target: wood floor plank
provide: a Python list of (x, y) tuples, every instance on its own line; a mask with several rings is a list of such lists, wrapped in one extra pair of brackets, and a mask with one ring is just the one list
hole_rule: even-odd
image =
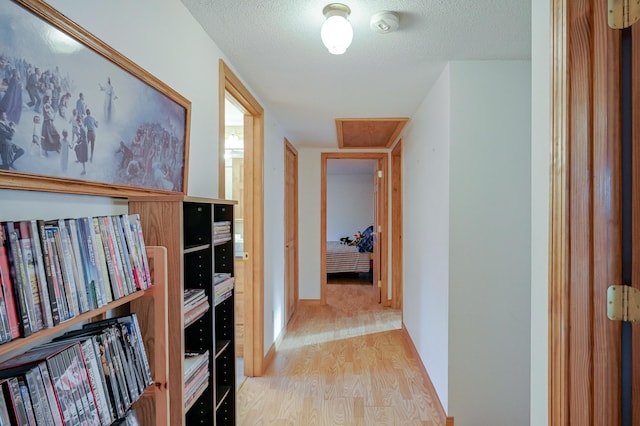
[(272, 364), (267, 368), (263, 377), (246, 379), (237, 394), (238, 425), (412, 425), (443, 426), (438, 418), (434, 402), (437, 397), (428, 393), (419, 365), (407, 345), (399, 311), (375, 303), (370, 285), (354, 284), (328, 285), (327, 305), (304, 305), (298, 308), (288, 326), (288, 331), (279, 347)]

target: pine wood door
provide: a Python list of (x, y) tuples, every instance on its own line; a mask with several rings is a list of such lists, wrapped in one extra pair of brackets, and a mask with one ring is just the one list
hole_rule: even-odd
[[(549, 378), (550, 396), (549, 425), (623, 426), (640, 424), (640, 350), (640, 332), (637, 327), (630, 332), (631, 343), (636, 349), (629, 360), (636, 368), (622, 374), (623, 329), (630, 326), (607, 319), (606, 289), (613, 284), (627, 284), (640, 288), (640, 122), (638, 115), (640, 108), (640, 48), (640, 28), (637, 23), (626, 35), (607, 26), (608, 10), (606, 2), (591, 0), (580, 1), (553, 0), (552, 19), (553, 29), (553, 92), (550, 275), (550, 367)], [(623, 44), (631, 42), (635, 47), (630, 58), (634, 71), (628, 88), (621, 78)], [(628, 96), (632, 107), (628, 119), (623, 120), (624, 98)], [(623, 413), (622, 397), (628, 397), (629, 413)], [(621, 143), (624, 138), (629, 138), (629, 152)], [(624, 166), (624, 160), (630, 160), (630, 166)], [(623, 252), (627, 244), (631, 254)]]
[(298, 191), (298, 181), (297, 177), (298, 161), (297, 152), (293, 146), (285, 139), (285, 217), (284, 221), (285, 233), (285, 321), (288, 322), (295, 311), (298, 297), (298, 199), (297, 195)]

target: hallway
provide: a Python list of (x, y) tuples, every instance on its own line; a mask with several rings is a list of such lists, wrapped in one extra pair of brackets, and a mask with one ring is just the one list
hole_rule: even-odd
[(373, 301), (371, 285), (349, 284), (328, 284), (327, 306), (301, 304), (288, 326), (288, 331), (279, 348), (274, 361), (267, 369), (263, 377), (247, 379), (237, 394), (238, 425), (442, 425), (437, 416), (435, 397), (428, 394), (420, 370), (402, 330), (400, 311), (382, 307)]

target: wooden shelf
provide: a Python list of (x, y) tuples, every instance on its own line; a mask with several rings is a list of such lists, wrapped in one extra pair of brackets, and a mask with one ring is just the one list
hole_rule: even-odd
[(191, 402), (187, 405), (185, 405), (185, 412), (188, 412), (193, 406), (202, 396), (207, 389), (208, 389), (208, 385), (207, 385), (198, 390), (194, 395), (194, 397)]
[(204, 245), (200, 245), (185, 247), (185, 249), (183, 251), (184, 254), (192, 253), (195, 252), (205, 250), (210, 247), (211, 247), (211, 244), (202, 244)]
[(231, 386), (219, 386), (216, 391), (216, 410), (217, 410), (225, 399), (229, 394), (231, 390)]
[(129, 303), (144, 296), (149, 290), (140, 290), (101, 307), (81, 314), (75, 317), (65, 321), (53, 327), (41, 330), (34, 333), (27, 337), (22, 338), (18, 338), (4, 344), (0, 345), (0, 356), (4, 355), (30, 345), (32, 343), (36, 343), (51, 338), (76, 325), (81, 324), (101, 316), (107, 312), (113, 310)]
[(147, 246), (147, 253), (153, 284), (149, 289), (140, 290), (93, 310), (78, 315), (53, 327), (36, 332), (25, 338), (19, 338), (0, 346), (0, 356), (7, 356), (19, 353), (40, 343), (47, 342), (71, 328), (96, 319), (103, 319), (109, 311), (117, 314), (129, 312), (136, 314), (154, 385), (147, 388), (136, 402), (131, 405), (135, 407), (141, 426), (168, 426), (168, 397), (167, 386), (168, 366), (166, 352), (168, 347), (167, 334), (167, 308), (166, 251), (165, 247)]
[[(233, 239), (214, 243), (213, 228), (215, 222), (229, 222), (233, 236), (234, 202), (213, 199), (186, 197), (165, 198), (151, 197), (129, 198), (129, 212), (140, 214), (145, 240), (149, 244), (166, 246), (168, 251), (168, 279), (171, 284), (168, 289), (169, 340), (172, 345), (168, 348), (169, 366), (169, 424), (177, 426), (192, 424), (229, 425), (229, 418), (235, 418), (235, 385), (222, 387), (220, 380), (225, 379), (224, 385), (230, 385), (228, 379), (235, 380), (235, 363), (225, 363), (225, 371), (216, 371), (216, 357), (228, 357), (235, 360), (233, 352), (235, 348), (233, 329), (233, 295), (222, 304), (216, 306), (213, 278), (216, 272), (234, 274)], [(209, 351), (210, 358), (208, 387), (186, 405), (184, 391), (184, 355), (186, 347), (192, 351)], [(184, 321), (184, 290), (190, 288), (204, 289), (210, 306), (208, 314), (186, 327)], [(233, 416), (217, 419), (217, 413), (212, 409), (221, 398), (226, 398), (225, 415), (233, 412)], [(225, 395), (218, 395), (218, 390), (225, 390)]]
[(231, 341), (232, 340), (221, 340), (216, 342), (216, 349), (215, 358), (219, 358), (217, 357), (230, 345)]
[(167, 248), (159, 246), (147, 246), (147, 254), (154, 285), (151, 289), (145, 291), (142, 296), (133, 300), (129, 305), (129, 310), (137, 315), (143, 338), (143, 343), (148, 357), (150, 369), (155, 385), (148, 389), (136, 404), (136, 408), (141, 425), (146, 426), (164, 426), (169, 425), (169, 403), (168, 380), (169, 373), (168, 352), (169, 345), (168, 330), (167, 295), (168, 291), (167, 278)]

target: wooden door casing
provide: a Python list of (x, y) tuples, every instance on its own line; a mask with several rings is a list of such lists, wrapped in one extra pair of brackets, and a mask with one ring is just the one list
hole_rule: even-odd
[[(225, 100), (227, 94), (236, 102), (240, 109), (245, 111), (244, 124), (244, 199), (243, 209), (245, 238), (244, 239), (244, 250), (248, 255), (245, 260), (244, 301), (245, 333), (244, 344), (244, 374), (250, 377), (262, 375), (265, 362), (264, 339), (264, 171), (264, 109), (221, 58), (219, 64), (219, 140), (224, 140)], [(219, 193), (224, 194), (224, 145), (219, 143)]]
[(373, 178), (373, 212), (374, 210), (373, 219), (373, 234), (372, 232), (373, 242), (372, 265), (373, 271), (372, 288), (375, 299), (378, 303), (381, 303), (381, 289), (378, 283), (381, 281), (380, 270), (380, 257), (379, 236), (378, 232), (380, 225), (379, 213), (380, 209), (379, 202), (380, 197), (379, 184), (380, 177), (378, 172), (376, 172)]
[[(620, 323), (608, 320), (606, 316), (606, 290), (609, 285), (621, 283), (622, 264), (621, 257), (621, 154), (620, 65), (621, 32), (607, 27), (607, 2), (591, 0), (576, 2), (565, 0), (552, 0), (552, 36), (553, 40), (552, 95), (550, 256), (549, 425), (617, 426), (621, 424)], [(632, 266), (633, 282), (628, 283), (638, 287), (640, 242), (638, 225), (640, 173), (633, 170), (633, 206), (632, 233), (634, 257)], [(633, 424), (640, 424), (640, 391), (633, 395)], [(640, 110), (638, 84), (634, 81), (633, 98), (634, 111)], [(638, 146), (638, 122), (636, 118), (633, 131), (633, 145)], [(638, 391), (638, 367), (633, 376), (634, 389)], [(640, 154), (635, 149), (633, 163), (640, 166)], [(633, 333), (633, 345), (639, 345), (637, 328)], [(633, 62), (636, 70), (640, 67), (635, 50)], [(639, 38), (637, 24), (633, 31), (634, 42)], [(635, 350), (634, 361), (637, 367), (640, 352)]]
[(391, 154), (391, 180), (392, 218), (397, 218), (391, 222), (391, 239), (392, 247), (391, 254), (392, 276), (391, 280), (392, 288), (392, 308), (401, 309), (403, 305), (403, 247), (402, 243), (403, 233), (403, 208), (402, 185), (402, 140), (399, 140), (397, 144), (393, 147)]

